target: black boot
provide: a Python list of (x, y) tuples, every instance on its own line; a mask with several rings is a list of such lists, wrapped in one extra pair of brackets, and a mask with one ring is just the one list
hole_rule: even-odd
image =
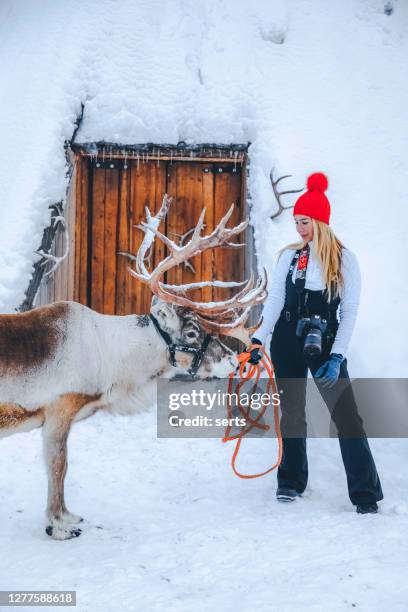
[(300, 494), (294, 489), (283, 487), (278, 487), (276, 492), (276, 496), (278, 500), (278, 501), (285, 502), (293, 502)]
[(373, 513), (377, 513), (378, 511), (378, 506), (376, 502), (369, 504), (360, 504), (356, 506), (356, 512), (362, 514)]

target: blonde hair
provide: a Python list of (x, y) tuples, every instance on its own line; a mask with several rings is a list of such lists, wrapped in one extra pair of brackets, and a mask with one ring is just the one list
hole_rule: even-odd
[[(322, 273), (325, 284), (325, 289), (328, 301), (340, 295), (340, 291), (343, 286), (344, 281), (341, 269), (341, 265), (342, 249), (346, 247), (337, 237), (329, 225), (318, 220), (312, 218), (313, 230), (313, 240), (315, 247), (315, 253), (321, 265)], [(283, 251), (287, 249), (297, 250), (303, 248), (306, 244), (305, 240), (296, 243), (292, 243), (279, 250), (278, 259)]]

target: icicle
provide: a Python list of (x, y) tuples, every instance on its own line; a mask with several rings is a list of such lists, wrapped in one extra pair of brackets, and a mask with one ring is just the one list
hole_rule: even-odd
[(239, 151), (235, 151), (234, 158), (234, 171), (236, 171), (237, 164), (238, 152)]
[(157, 167), (161, 166), (160, 165), (160, 149), (158, 149), (157, 153), (158, 157), (157, 162)]
[(139, 152), (137, 152), (137, 170), (139, 170), (140, 161)]
[(124, 160), (123, 169), (127, 169), (128, 168), (127, 159), (127, 150), (125, 150), (124, 153)]

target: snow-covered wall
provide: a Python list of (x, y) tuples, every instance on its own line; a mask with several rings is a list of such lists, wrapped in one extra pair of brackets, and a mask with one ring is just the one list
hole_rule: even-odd
[(2, 0), (0, 7), (0, 131), (2, 138), (0, 173), (0, 311), (11, 311), (21, 302), (44, 226), (49, 223), (48, 205), (63, 198), (66, 186), (63, 142), (72, 135), (82, 102), (85, 106), (84, 119), (76, 141), (85, 142), (100, 140), (122, 143), (225, 143), (250, 141), (252, 221), (260, 264), (272, 268), (276, 249), (295, 238), (291, 211), (272, 222), (269, 218), (275, 209), (269, 179), (270, 167), (294, 177), (284, 182), (288, 188), (302, 188), (310, 171), (325, 171), (330, 181), (328, 196), (332, 204), (332, 226), (344, 243), (357, 253), (363, 273), (363, 292), (359, 317), (350, 348), (354, 374), (377, 376), (406, 376), (408, 371), (405, 326), (405, 283), (397, 262), (402, 260), (407, 216), (404, 190), (408, 173), (408, 87), (405, 79), (408, 53), (408, 3), (395, 0), (393, 15), (384, 15), (384, 0), (202, 0)]

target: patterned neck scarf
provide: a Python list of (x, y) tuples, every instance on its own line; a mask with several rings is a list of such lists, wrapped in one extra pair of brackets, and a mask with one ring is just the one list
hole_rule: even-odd
[(302, 288), (305, 286), (306, 274), (307, 266), (309, 258), (310, 252), (310, 248), (308, 242), (300, 252), (299, 255), (297, 268), (295, 282), (295, 286)]

